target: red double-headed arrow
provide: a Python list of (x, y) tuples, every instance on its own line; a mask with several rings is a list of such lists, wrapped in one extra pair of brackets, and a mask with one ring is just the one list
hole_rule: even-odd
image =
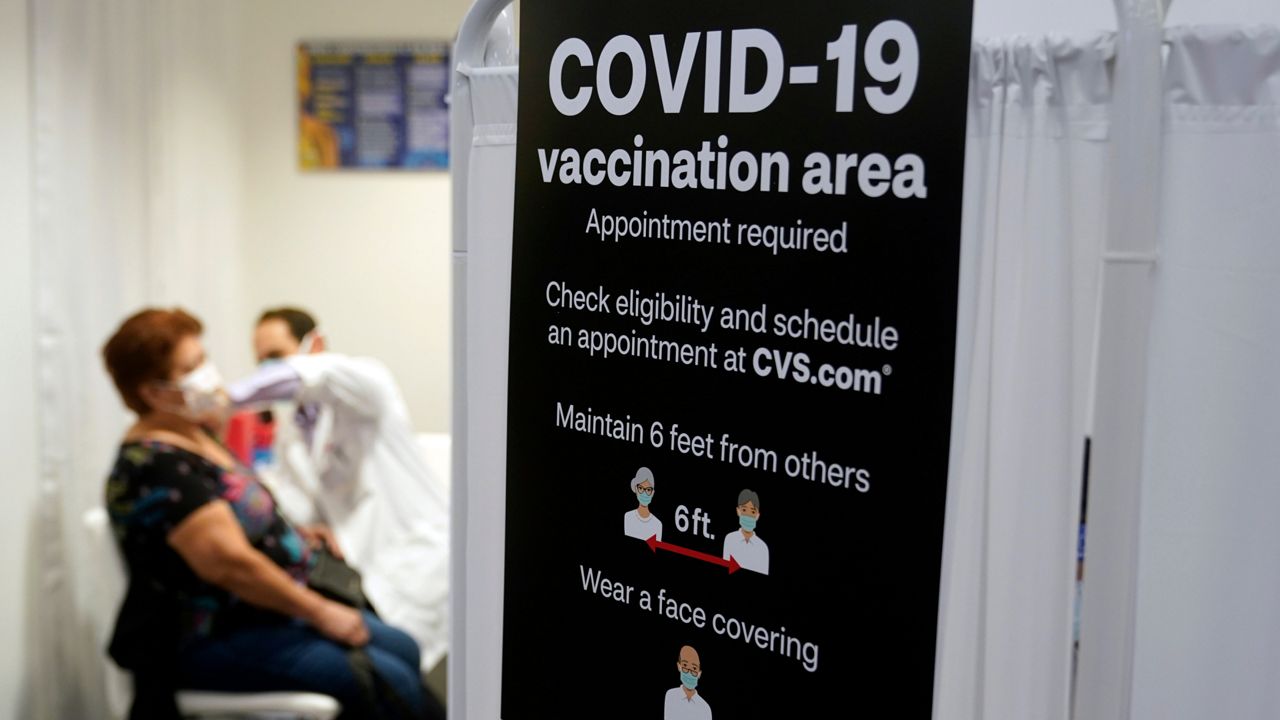
[(736, 559), (731, 556), (728, 560), (705, 553), (676, 545), (659, 541), (654, 534), (646, 542), (652, 551), (664, 550), (727, 568), (730, 575), (741, 568)]

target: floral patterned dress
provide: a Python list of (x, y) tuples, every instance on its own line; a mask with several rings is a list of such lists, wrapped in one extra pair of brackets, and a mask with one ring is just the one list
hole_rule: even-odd
[(271, 493), (248, 472), (227, 470), (194, 453), (162, 442), (146, 440), (123, 444), (106, 486), (107, 507), (115, 534), (134, 582), (146, 582), (174, 601), (180, 622), (180, 637), (183, 642), (250, 625), (288, 622), (287, 618), (245, 603), (229, 592), (201, 580), (168, 543), (168, 535), (192, 513), (211, 501), (227, 501), (251, 544), (303, 585), (314, 560), (305, 542), (281, 514)]

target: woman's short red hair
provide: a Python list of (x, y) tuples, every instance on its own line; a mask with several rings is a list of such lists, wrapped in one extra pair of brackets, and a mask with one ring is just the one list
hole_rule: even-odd
[(204, 328), (198, 319), (178, 307), (171, 310), (148, 308), (137, 313), (125, 320), (103, 347), (103, 356), (107, 369), (126, 406), (142, 415), (152, 410), (140, 394), (140, 387), (146, 382), (168, 380), (172, 372), (173, 351), (184, 337), (201, 334)]

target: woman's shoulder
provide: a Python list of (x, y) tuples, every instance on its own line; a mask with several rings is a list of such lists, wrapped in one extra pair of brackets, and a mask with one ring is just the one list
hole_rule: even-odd
[(127, 437), (119, 444), (117, 459), (135, 466), (145, 466), (161, 459), (176, 458), (200, 458), (195, 453), (172, 442), (151, 437)]
[(144, 478), (159, 479), (171, 475), (203, 475), (212, 474), (215, 467), (199, 455), (177, 445), (160, 440), (148, 438), (126, 439), (121, 444), (110, 477), (111, 482), (127, 482)]
[(198, 455), (159, 440), (125, 440), (121, 445), (114, 465), (106, 483), (105, 498), (107, 509), (114, 523), (151, 525), (172, 512), (172, 507), (217, 495), (218, 470)]

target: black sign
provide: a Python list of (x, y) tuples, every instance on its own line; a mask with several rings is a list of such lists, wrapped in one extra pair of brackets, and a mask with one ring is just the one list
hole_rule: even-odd
[(558, 0), (527, 4), (523, 12), (511, 328), (502, 717), (506, 720), (557, 718), (777, 718), (840, 715), (926, 719), (931, 711), (951, 410), (971, 4), (967, 2), (709, 2)]

